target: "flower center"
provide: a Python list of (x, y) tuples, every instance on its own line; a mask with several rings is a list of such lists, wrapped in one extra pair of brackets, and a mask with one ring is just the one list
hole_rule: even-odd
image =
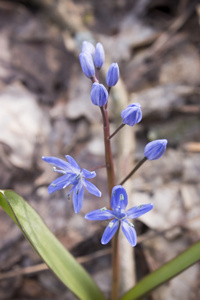
[(116, 208), (114, 211), (114, 214), (116, 218), (120, 220), (126, 218), (127, 215), (126, 214), (125, 210), (120, 208)]

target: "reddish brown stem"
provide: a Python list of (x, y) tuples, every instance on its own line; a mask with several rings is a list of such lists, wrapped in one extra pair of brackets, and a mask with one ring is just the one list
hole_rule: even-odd
[(125, 124), (121, 124), (109, 137), (110, 140), (118, 131), (120, 131), (125, 125)]
[(90, 78), (92, 82), (93, 83), (97, 82), (98, 84), (99, 81), (95, 75)]
[(120, 185), (122, 185), (136, 172), (147, 159), (145, 156), (143, 159), (139, 161), (131, 172), (120, 182)]
[[(111, 149), (111, 144), (109, 139), (108, 138), (110, 134), (110, 130), (109, 123), (108, 115), (106, 107), (105, 106), (100, 108), (101, 110), (103, 122), (104, 135), (105, 153), (106, 168), (107, 170), (108, 187), (110, 199), (111, 201), (112, 188), (114, 187), (115, 183), (115, 177), (114, 170), (113, 157)], [(112, 286), (111, 299), (113, 300), (117, 300), (118, 298), (119, 284), (119, 253), (118, 236), (119, 228), (117, 232), (117, 233), (112, 240)]]
[(105, 158), (107, 173), (108, 185), (109, 195), (111, 200), (112, 187), (113, 188), (115, 184), (114, 166), (113, 162), (113, 158), (111, 148), (111, 144), (109, 139), (108, 138), (110, 134), (110, 132), (108, 116), (107, 109), (106, 111), (105, 107), (100, 107), (102, 115), (103, 121), (104, 138), (105, 152)]
[(111, 300), (116, 300), (118, 299), (119, 285), (119, 244), (118, 235), (119, 237), (120, 224), (117, 231), (115, 234), (115, 235), (112, 240), (112, 269), (113, 275), (112, 280), (112, 285)]
[(99, 169), (106, 168), (106, 165), (99, 165), (101, 166), (97, 166), (91, 169), (90, 168), (90, 172), (95, 171)]
[[(108, 87), (108, 96), (110, 94), (111, 88), (112, 87)], [(105, 105), (105, 109), (107, 109), (108, 104), (108, 100), (107, 103)]]

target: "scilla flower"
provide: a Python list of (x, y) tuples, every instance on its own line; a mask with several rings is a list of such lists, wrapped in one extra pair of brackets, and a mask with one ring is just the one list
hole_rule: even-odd
[(126, 125), (133, 126), (135, 124), (140, 122), (142, 118), (142, 114), (141, 107), (139, 103), (133, 103), (135, 104), (128, 105), (128, 107), (121, 112), (121, 116), (123, 120), (123, 124), (128, 124)]
[(106, 75), (106, 83), (108, 87), (112, 87), (112, 86), (116, 85), (119, 79), (119, 68), (117, 63), (112, 63)]
[(101, 241), (102, 244), (107, 244), (112, 238), (121, 224), (122, 230), (125, 236), (133, 248), (137, 242), (137, 237), (135, 229), (133, 224), (126, 219), (134, 219), (141, 216), (149, 211), (153, 208), (153, 204), (146, 204), (138, 206), (133, 207), (125, 211), (126, 205), (127, 207), (128, 201), (127, 194), (125, 190), (122, 186), (119, 185), (114, 187), (112, 191), (111, 202), (111, 206), (112, 210), (110, 210), (105, 207), (101, 209), (96, 210), (86, 214), (85, 218), (88, 220), (105, 220), (112, 219), (107, 226), (103, 234)]
[(73, 205), (75, 213), (77, 213), (81, 210), (83, 201), (84, 193), (84, 186), (88, 191), (88, 192), (96, 196), (100, 197), (101, 193), (94, 184), (93, 184), (85, 179), (89, 179), (94, 178), (96, 175), (95, 171), (91, 172), (85, 169), (81, 170), (79, 166), (75, 160), (70, 156), (66, 154), (67, 162), (55, 157), (42, 157), (43, 160), (55, 166), (53, 168), (54, 172), (62, 173), (62, 176), (56, 179), (49, 185), (48, 190), (49, 193), (52, 193), (60, 189), (64, 189), (70, 185), (72, 185), (72, 187), (68, 194), (68, 198), (73, 191)]
[(95, 82), (92, 87), (91, 94), (91, 99), (93, 104), (98, 106), (101, 107), (107, 103), (108, 95), (108, 93), (106, 89), (103, 84), (100, 84)]
[(168, 141), (165, 139), (159, 139), (161, 140), (156, 140), (148, 143), (145, 147), (144, 152), (145, 157), (149, 160), (156, 160), (160, 158), (164, 153), (165, 152)]
[(86, 52), (90, 53), (92, 57), (94, 57), (95, 51), (95, 47), (90, 42), (86, 41), (85, 40), (82, 44), (81, 52)]
[(105, 54), (104, 49), (101, 43), (97, 43), (96, 46), (94, 58), (94, 62), (95, 66), (97, 69), (101, 69), (101, 68), (103, 65), (105, 58)]
[(79, 56), (79, 59), (83, 73), (89, 78), (92, 78), (95, 74), (95, 69), (92, 56), (91, 55), (89, 52), (81, 52)]

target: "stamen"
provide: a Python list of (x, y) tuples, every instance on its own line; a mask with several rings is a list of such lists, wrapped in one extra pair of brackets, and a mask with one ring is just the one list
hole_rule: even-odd
[(66, 171), (62, 170), (60, 170), (56, 169), (55, 165), (53, 168), (53, 172), (57, 172), (62, 174), (66, 174)]
[(143, 207), (145, 205), (141, 205), (137, 206), (137, 209), (139, 209)]
[(68, 182), (61, 188), (65, 189), (69, 184)]
[(76, 177), (76, 180), (78, 180), (81, 176), (80, 172)]
[(52, 187), (56, 187), (58, 185), (54, 184), (51, 184)]
[(118, 200), (123, 201), (124, 199), (124, 195), (122, 194), (120, 194), (120, 199)]
[(114, 223), (112, 222), (110, 222), (108, 226), (111, 228), (113, 227)]
[(128, 224), (130, 227), (134, 227), (134, 225), (130, 222), (128, 222)]
[(108, 208), (104, 207), (99, 210), (101, 211), (106, 211), (107, 209)]

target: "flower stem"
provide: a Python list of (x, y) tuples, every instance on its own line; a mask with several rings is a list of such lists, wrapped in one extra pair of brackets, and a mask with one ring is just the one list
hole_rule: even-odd
[(115, 183), (114, 166), (113, 161), (113, 157), (111, 149), (111, 144), (109, 139), (108, 138), (110, 134), (110, 132), (108, 116), (107, 109), (106, 111), (105, 107), (100, 107), (102, 115), (103, 121), (104, 136), (105, 154), (105, 160), (107, 172), (108, 186), (110, 200), (111, 198), (112, 188), (114, 187)]
[(147, 159), (147, 157), (144, 157), (143, 159), (139, 161), (131, 172), (120, 182), (120, 185), (122, 185), (136, 172), (140, 167)]
[(95, 167), (89, 170), (92, 171), (90, 172), (95, 171), (99, 169), (106, 168), (106, 165), (100, 165)]
[(120, 227), (120, 224), (118, 228), (118, 229), (112, 240), (112, 264), (113, 268), (112, 269), (113, 274), (112, 281), (113, 279), (112, 285), (111, 300), (116, 300), (118, 299), (119, 281), (119, 244), (118, 239)]
[(100, 69), (98, 68), (96, 68), (96, 77), (99, 82), (99, 73)]
[[(112, 87), (108, 87), (108, 96), (110, 94), (111, 88)], [(105, 105), (105, 109), (107, 109), (108, 104), (108, 100), (107, 103)]]
[[(102, 115), (103, 122), (104, 136), (105, 154), (105, 158), (107, 174), (108, 184), (108, 189), (110, 198), (110, 202), (111, 200), (112, 189), (115, 185), (115, 177), (114, 170), (113, 157), (111, 149), (111, 144), (109, 139), (108, 138), (110, 134), (110, 129), (108, 115), (106, 107), (104, 106), (105, 107), (100, 107)], [(111, 299), (113, 300), (117, 300), (118, 298), (119, 284), (119, 251), (118, 240), (118, 236), (119, 228), (117, 232), (117, 233), (112, 240), (112, 286)]]
[(125, 124), (121, 124), (109, 137), (108, 139), (110, 140), (117, 132), (125, 126)]
[(98, 84), (99, 80), (98, 79), (95, 75), (90, 78), (92, 82), (93, 83), (97, 82)]

